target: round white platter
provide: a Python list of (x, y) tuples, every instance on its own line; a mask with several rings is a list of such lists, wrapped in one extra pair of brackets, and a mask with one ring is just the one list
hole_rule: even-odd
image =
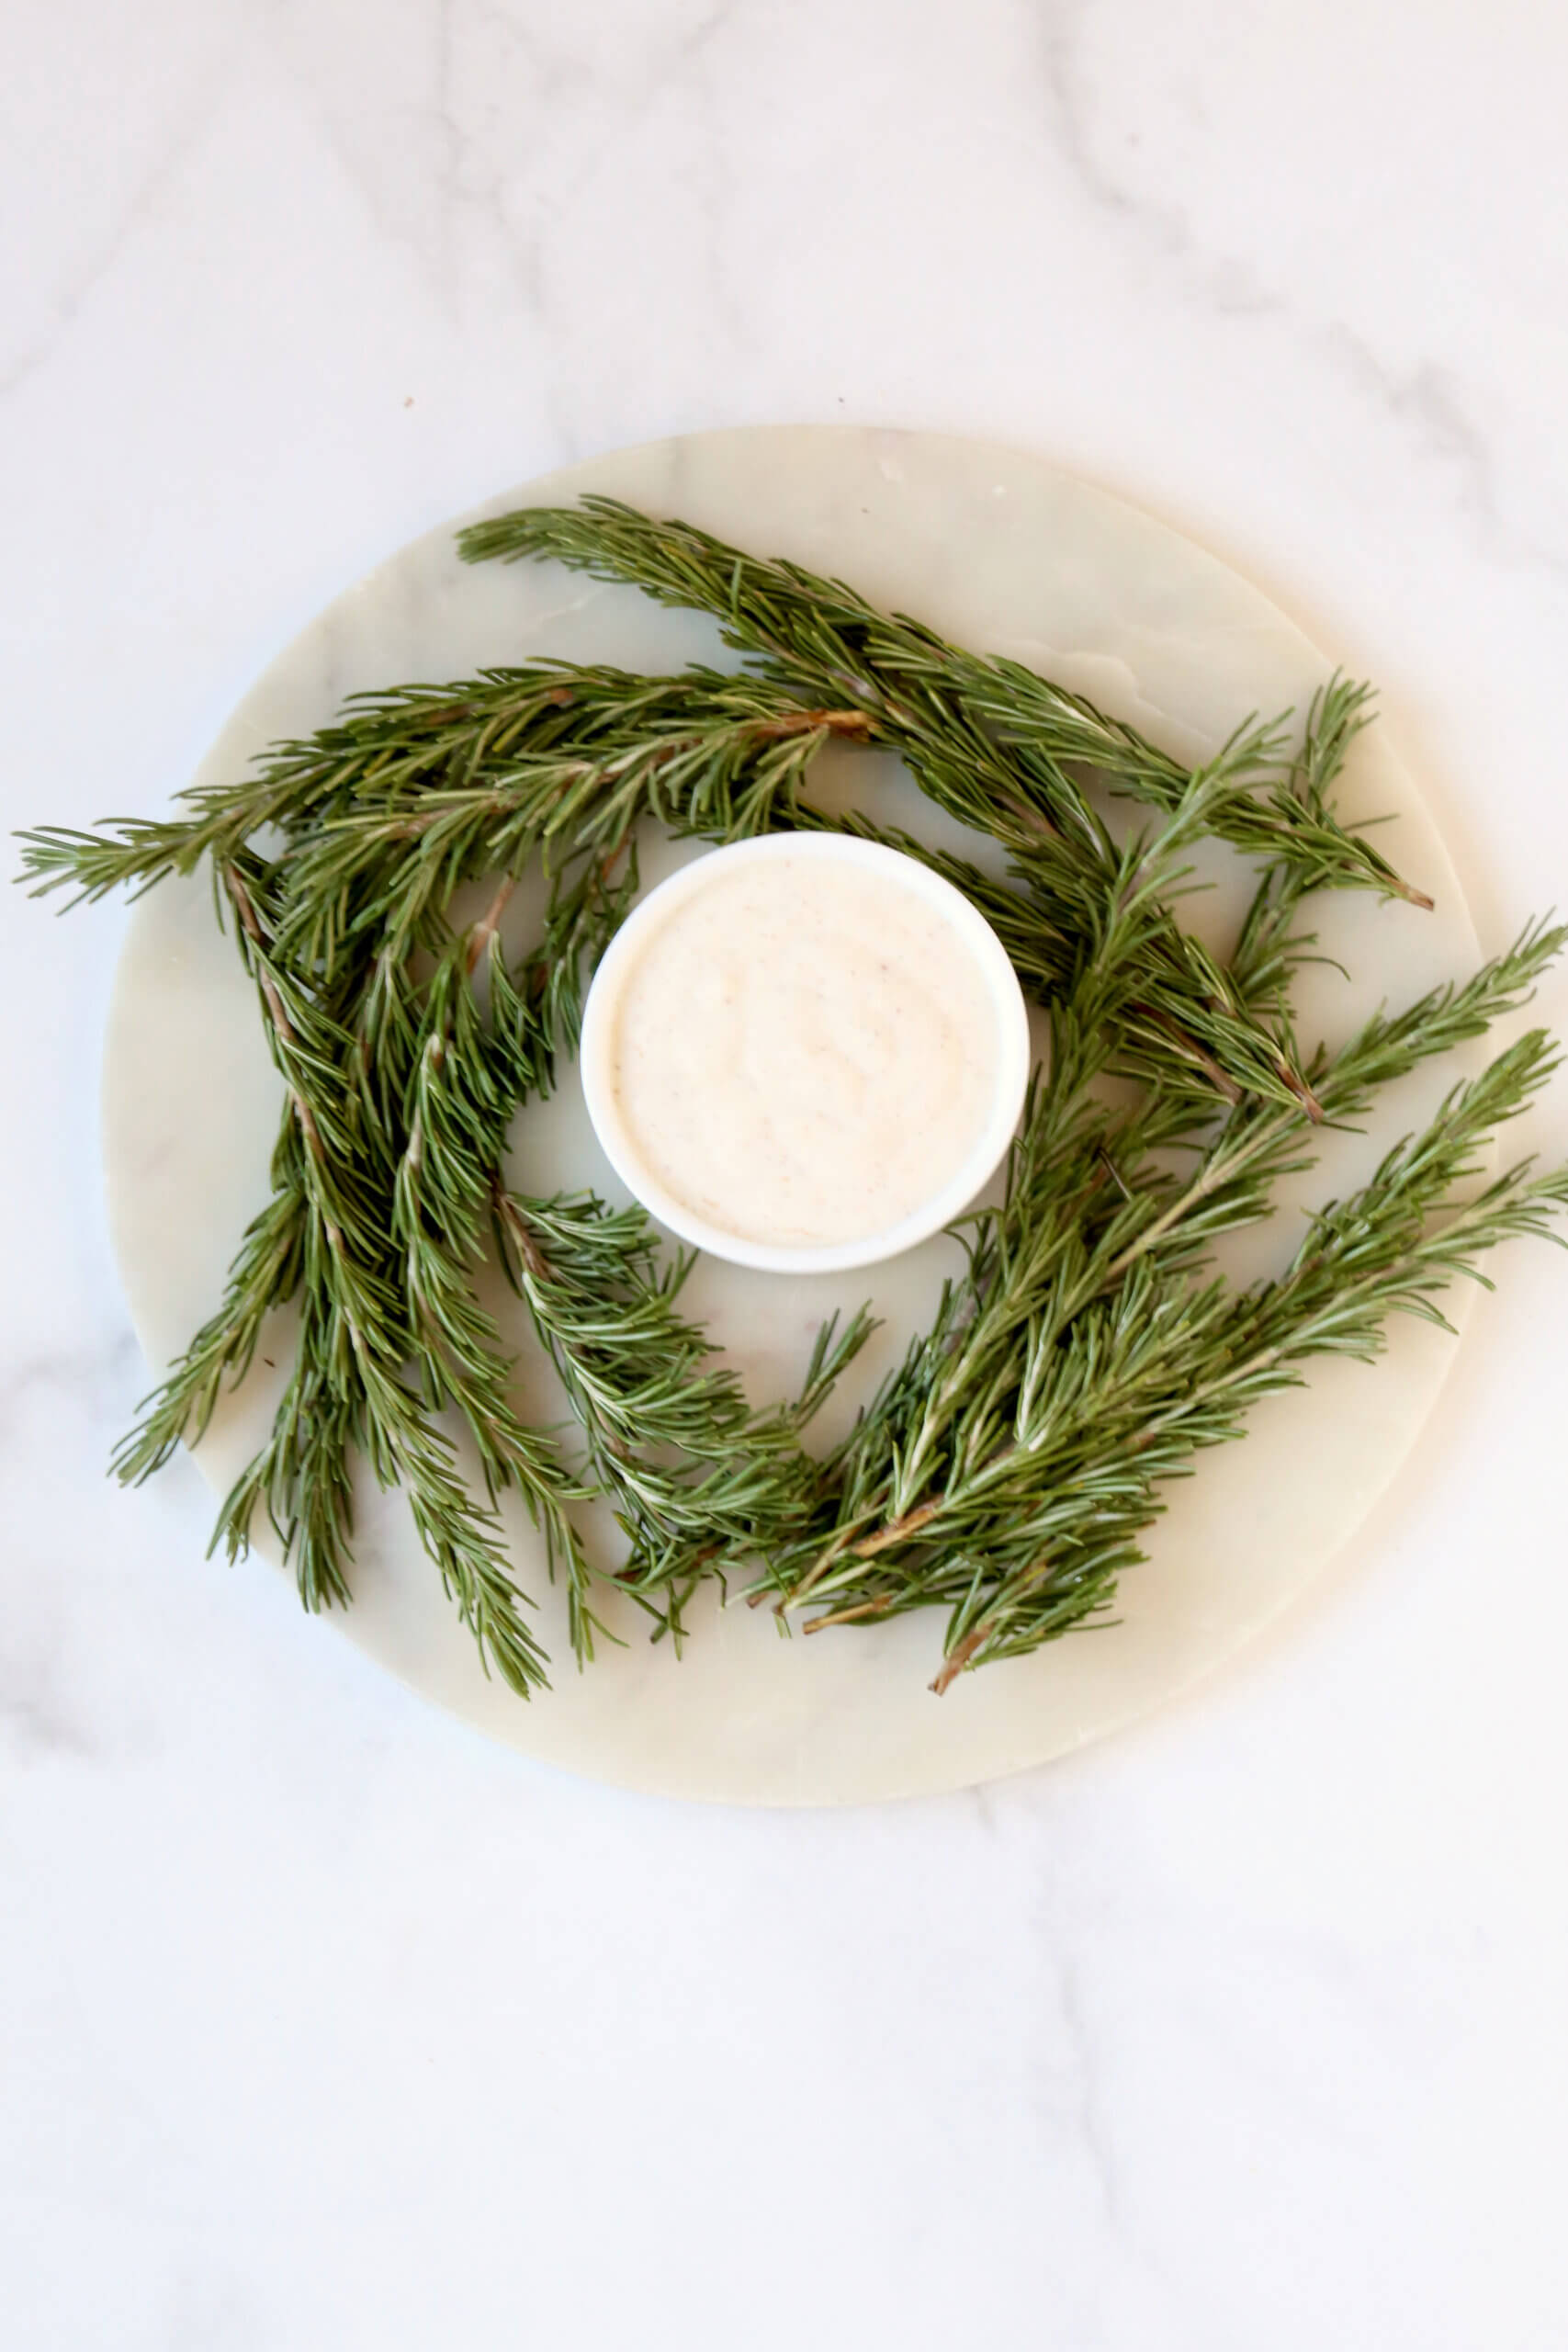
[[(626, 1642), (579, 1674), (526, 1518), (508, 1515), (517, 1567), (555, 1662), (552, 1690), (528, 1702), (485, 1677), (397, 1498), (361, 1483), (354, 1606), (323, 1621), (423, 1694), (529, 1755), (614, 1783), (749, 1804), (842, 1804), (951, 1789), (1041, 1763), (1137, 1716), (1217, 1664), (1289, 1604), (1353, 1535), (1418, 1439), (1455, 1343), (1402, 1317), (1377, 1369), (1331, 1362), (1255, 1415), (1247, 1440), (1202, 1457), (1151, 1536), (1148, 1561), (1123, 1580), (1114, 1623), (963, 1678), (939, 1701), (927, 1688), (941, 1654), (938, 1618), (782, 1639), (771, 1612), (704, 1601), (680, 1658), (612, 1589), (605, 1611)], [(1029, 662), (1192, 758), (1213, 750), (1247, 714), (1303, 707), (1332, 665), (1272, 604), (1224, 564), (1146, 515), (1035, 457), (954, 438), (852, 428), (767, 428), (708, 434), (616, 453), (502, 494), (479, 514), (604, 492), (833, 574), (973, 645)], [(156, 889), (134, 912), (112, 1003), (103, 1091), (111, 1226), (130, 1307), (150, 1362), (161, 1369), (214, 1306), (238, 1233), (264, 1199), (281, 1101), (251, 992), (201, 880)], [(713, 626), (547, 565), (462, 567), (450, 525), (403, 548), (299, 632), (234, 713), (200, 775), (232, 778), (267, 741), (323, 724), (350, 690), (446, 676), (544, 653), (663, 670), (717, 654)], [(1477, 960), (1476, 941), (1452, 867), (1414, 784), (1375, 727), (1359, 741), (1340, 797), (1348, 816), (1391, 818), (1378, 837), (1399, 866), (1437, 898), (1434, 914), (1346, 893), (1322, 909), (1319, 936), (1354, 978), (1313, 974), (1303, 1029), (1338, 1037), (1381, 999), (1399, 1002)], [(851, 1276), (783, 1277), (703, 1261), (686, 1295), (761, 1402), (793, 1386), (821, 1317), (871, 1295), (886, 1326), (818, 1426), (834, 1435), (930, 1310), (957, 1246), (942, 1236), (904, 1257)], [(518, 1122), (513, 1165), (530, 1190), (591, 1183), (616, 1201), (627, 1197), (596, 1148), (573, 1072), (555, 1098)], [(1338, 1138), (1295, 1203), (1342, 1190), (1452, 1081), (1452, 1065), (1396, 1090), (1364, 1138)], [(223, 1405), (196, 1458), (220, 1492), (263, 1439), (281, 1373), (276, 1358)], [(848, 752), (833, 759), (820, 784), (936, 838), (948, 838), (888, 759)], [(1245, 1270), (1268, 1270), (1288, 1255), (1300, 1224), (1291, 1203), (1247, 1241)], [(540, 1417), (556, 1417), (550, 1385), (519, 1328), (521, 1392)], [(1223, 886), (1197, 904), (1200, 925), (1223, 941), (1240, 900)], [(646, 884), (700, 850), (658, 842), (642, 858)]]

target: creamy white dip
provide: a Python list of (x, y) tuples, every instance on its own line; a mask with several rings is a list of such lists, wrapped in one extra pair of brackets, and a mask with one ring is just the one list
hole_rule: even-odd
[(720, 1232), (771, 1248), (810, 1249), (854, 1243), (895, 1229), (956, 1180), (995, 1121), (1010, 1056), (995, 985), (970, 934), (984, 928), (954, 893), (948, 911), (918, 868), (891, 855), (854, 865), (778, 841), (765, 858), (714, 856), (711, 877), (676, 893), (668, 913), (626, 939), (607, 1008), (603, 1069), (625, 1145), (675, 1204)]

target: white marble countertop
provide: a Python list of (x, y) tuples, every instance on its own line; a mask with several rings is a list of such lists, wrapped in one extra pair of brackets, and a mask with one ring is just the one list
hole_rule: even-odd
[[(427, 1710), (313, 1626), (271, 1574), (205, 1564), (209, 1498), (187, 1464), (126, 1498), (101, 1474), (143, 1380), (106, 1243), (96, 1168), (96, 1065), (120, 916), (49, 918), (11, 893), (2, 910), (12, 1114), (0, 1367), (0, 2336), (21, 2352), (412, 2352), (415, 2346), (1049, 2348), (1049, 2352), (1541, 2352), (1568, 2344), (1562, 2232), (1568, 1599), (1561, 1495), (1568, 1261), (1541, 1249), (1502, 1270), (1411, 1465), (1313, 1602), (1197, 1696), (1068, 1763), (962, 1798), (837, 1815), (736, 1815), (629, 1798), (522, 1764)], [(12, 11), (0, 178), (10, 231), (1, 323), (6, 824), (154, 808), (182, 779), (246, 682), (314, 608), (385, 549), (500, 486), (592, 449), (717, 423), (849, 418), (990, 434), (1068, 461), (1213, 545), (1383, 693), (1460, 862), (1487, 946), (1568, 890), (1560, 676), (1568, 600), (1568, 326), (1560, 173), (1568, 35), (1548, 8), (1155, 0), (161, 0), (24, 6)], [(1528, 1140), (1561, 1153), (1568, 1127), (1561, 1088)]]

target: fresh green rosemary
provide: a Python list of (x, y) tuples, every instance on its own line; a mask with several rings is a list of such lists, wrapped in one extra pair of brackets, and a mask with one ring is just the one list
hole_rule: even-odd
[[(754, 558), (682, 521), (660, 521), (607, 497), (590, 496), (571, 509), (523, 509), (463, 530), (458, 548), (466, 561), (550, 557), (604, 580), (631, 583), (666, 605), (707, 612), (720, 621), (726, 640), (795, 701), (842, 700), (863, 713), (873, 737), (902, 752), (917, 770), (929, 748), (943, 760), (955, 742), (972, 753), (976, 767), (948, 788), (983, 819), (981, 829), (1009, 839), (1010, 820), (1034, 833), (1041, 819), (1100, 853), (1103, 841), (1079, 785), (1085, 770), (1157, 809), (1173, 812), (1190, 786), (1189, 771), (1132, 729), (1016, 662), (968, 653), (907, 616), (883, 614), (851, 588), (787, 562)], [(1316, 887), (1364, 887), (1430, 906), (1369, 842), (1342, 830), (1333, 816), (1328, 787), (1366, 711), (1367, 687), (1340, 688), (1317, 736), (1316, 759), (1285, 756), (1279, 728), (1242, 729), (1259, 789), (1225, 808), (1213, 829), (1245, 853), (1289, 859)], [(1010, 759), (993, 764), (993, 748), (1005, 746)]]
[[(276, 747), (244, 778), (187, 792), (175, 818), (24, 835), (24, 879), (89, 899), (208, 865), (288, 1093), (268, 1203), (243, 1237), (223, 1295), (115, 1456), (119, 1476), (137, 1482), (204, 1431), (222, 1391), (246, 1376), (272, 1315), (291, 1306), (299, 1337), (270, 1439), (222, 1504), (213, 1544), (242, 1553), (260, 1511), (271, 1518), (311, 1609), (350, 1599), (354, 1457), (406, 1491), (420, 1536), (491, 1668), (525, 1695), (547, 1678), (503, 1542), (498, 1498), (514, 1488), (539, 1525), (581, 1663), (604, 1632), (576, 1514), (591, 1494), (609, 1498), (626, 1544), (612, 1579), (677, 1639), (692, 1591), (751, 1562), (749, 1594), (816, 1632), (936, 1606), (947, 1614), (940, 1690), (969, 1667), (1030, 1651), (1101, 1610), (1193, 1453), (1239, 1432), (1247, 1408), (1326, 1351), (1374, 1356), (1391, 1312), (1441, 1317), (1435, 1297), (1497, 1241), (1546, 1230), (1568, 1179), (1519, 1166), (1474, 1190), (1486, 1139), (1531, 1101), (1556, 1064), (1551, 1041), (1530, 1031), (1386, 1159), (1362, 1191), (1321, 1210), (1284, 1276), (1237, 1289), (1213, 1271), (1219, 1237), (1267, 1216), (1278, 1181), (1312, 1165), (1314, 1125), (1359, 1119), (1379, 1089), (1517, 1008), (1568, 933), (1540, 924), (1471, 979), (1372, 1019), (1337, 1055), (1302, 1051), (1291, 1012), (1291, 976), (1314, 943), (1295, 927), (1313, 891), (1355, 888), (1430, 903), (1333, 814), (1334, 783), (1367, 712), (1367, 690), (1336, 679), (1298, 729), (1250, 720), (1199, 771), (1020, 665), (973, 654), (829, 582), (600, 499), (570, 510), (525, 510), (462, 535), (467, 559), (549, 556), (716, 616), (745, 669), (658, 677), (547, 661), (353, 698), (331, 727)], [(814, 1455), (807, 1425), (872, 1326), (866, 1313), (823, 1330), (797, 1398), (759, 1412), (681, 1307), (687, 1261), (668, 1261), (641, 1211), (518, 1193), (504, 1173), (509, 1131), (574, 1047), (586, 979), (637, 888), (635, 829), (645, 821), (717, 841), (773, 829), (834, 826), (886, 840), (941, 868), (983, 908), (1051, 1026), (1001, 1205), (964, 1220), (965, 1272), (844, 1441)], [(894, 749), (934, 804), (1003, 845), (1008, 878), (811, 801), (810, 765), (830, 741)], [(1209, 954), (1174, 918), (1191, 854), (1205, 834), (1263, 861), (1250, 913), (1226, 959)], [(513, 1284), (569, 1401), (576, 1442), (520, 1418), (506, 1343), (478, 1287), (487, 1261)], [(550, 888), (540, 936), (518, 960), (502, 950), (501, 917), (522, 875), (542, 859)], [(1103, 786), (1149, 809), (1154, 827), (1129, 839), (1101, 805)], [(458, 894), (482, 882), (483, 910), (459, 921)]]

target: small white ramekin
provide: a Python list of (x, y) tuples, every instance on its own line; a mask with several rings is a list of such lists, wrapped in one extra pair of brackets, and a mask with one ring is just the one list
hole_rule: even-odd
[[(849, 1270), (891, 1258), (931, 1236), (966, 1209), (999, 1163), (1016, 1132), (1033, 1059), (1028, 1016), (1017, 978), (998, 935), (969, 899), (917, 859), (855, 837), (824, 833), (784, 833), (761, 836), (713, 851), (677, 871), (637, 904), (602, 957), (584, 1004), (579, 1064), (589, 1114), (606, 1159), (638, 1200), (678, 1237), (730, 1262), (783, 1274)], [(650, 933), (665, 922), (683, 899), (710, 885), (721, 862), (759, 864), (785, 857), (883, 872), (937, 910), (969, 952), (995, 1012), (999, 1076), (991, 1116), (964, 1163), (949, 1182), (895, 1227), (846, 1242), (813, 1247), (783, 1247), (733, 1233), (707, 1223), (668, 1192), (642, 1159), (615, 1102), (614, 1058), (615, 1014), (624, 987)]]

